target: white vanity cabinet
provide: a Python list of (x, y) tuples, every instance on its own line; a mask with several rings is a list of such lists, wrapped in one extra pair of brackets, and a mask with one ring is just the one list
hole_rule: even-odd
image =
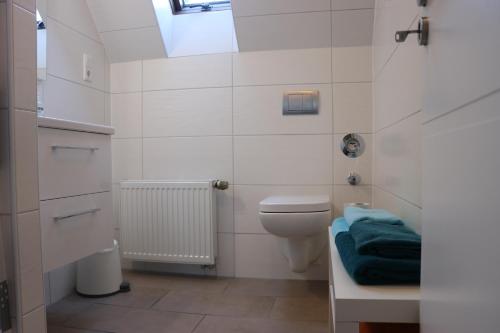
[(38, 138), (40, 205), (42, 236), (42, 246), (44, 273), (78, 260), (103, 249), (111, 247), (113, 243), (111, 182), (111, 136), (114, 132), (113, 128), (107, 126), (95, 125), (43, 117), (38, 118)]

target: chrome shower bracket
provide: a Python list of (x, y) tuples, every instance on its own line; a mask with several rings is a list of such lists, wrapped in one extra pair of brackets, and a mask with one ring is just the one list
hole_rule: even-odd
[(397, 31), (395, 34), (395, 42), (400, 43), (405, 42), (409, 34), (418, 34), (418, 44), (422, 46), (427, 46), (429, 37), (429, 21), (427, 17), (421, 17), (418, 23), (418, 30), (411, 30)]

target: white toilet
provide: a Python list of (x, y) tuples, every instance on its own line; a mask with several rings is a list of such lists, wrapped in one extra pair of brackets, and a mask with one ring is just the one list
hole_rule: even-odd
[(318, 259), (327, 242), (327, 229), (331, 222), (331, 204), (328, 196), (273, 196), (267, 198), (260, 202), (260, 206), (259, 217), (264, 228), (270, 233), (281, 238), (283, 245), (283, 253), (287, 258), (293, 272), (305, 272), (310, 264)]

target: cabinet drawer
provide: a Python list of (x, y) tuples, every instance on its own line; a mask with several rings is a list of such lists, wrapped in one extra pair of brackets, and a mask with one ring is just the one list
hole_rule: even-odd
[(111, 140), (109, 135), (105, 135), (47, 128), (39, 128), (38, 152), (39, 156), (39, 168), (40, 200), (52, 199), (84, 194), (111, 191)]
[(112, 247), (113, 236), (111, 191), (97, 194), (72, 197), (41, 202), (41, 217), (44, 273), (92, 254), (100, 250)]

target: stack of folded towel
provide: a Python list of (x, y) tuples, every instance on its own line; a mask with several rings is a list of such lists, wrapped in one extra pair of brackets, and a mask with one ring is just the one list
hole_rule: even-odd
[(338, 218), (334, 221), (333, 230), (336, 245), (343, 263), (348, 273), (357, 283), (365, 285), (415, 284), (420, 282), (420, 267), (421, 237), (406, 226), (400, 218), (384, 210), (378, 209), (367, 209), (356, 207), (347, 207), (344, 212), (344, 217)]

